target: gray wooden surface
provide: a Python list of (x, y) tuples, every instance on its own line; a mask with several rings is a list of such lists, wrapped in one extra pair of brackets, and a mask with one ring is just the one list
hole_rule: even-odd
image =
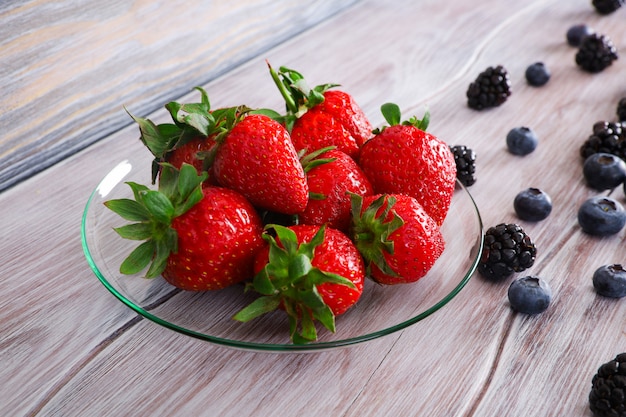
[(264, 0), (226, 1), (95, 1), (91, 0), (69, 1), (4, 1), (0, 6), (0, 84), (2, 91), (0, 102), (0, 192), (131, 123), (122, 106), (132, 107), (137, 114), (146, 114), (190, 91), (195, 86), (204, 84), (306, 30), (351, 5), (355, 0), (297, 2), (292, 0), (270, 1)]
[[(126, 156), (144, 153), (133, 125), (102, 132), (100, 141), (0, 194), (3, 234), (0, 253), (0, 415), (13, 416), (293, 416), (413, 416), (506, 417), (591, 416), (587, 398), (596, 368), (626, 349), (626, 301), (596, 296), (590, 281), (594, 270), (603, 264), (626, 261), (626, 230), (602, 240), (581, 233), (575, 214), (582, 200), (597, 193), (584, 185), (578, 149), (597, 120), (613, 119), (618, 99), (626, 95), (626, 59), (622, 57), (604, 73), (589, 75), (574, 66), (575, 50), (565, 42), (566, 29), (583, 21), (610, 36), (620, 51), (626, 51), (626, 8), (608, 17), (596, 14), (587, 0), (543, 0), (509, 1), (399, 0), (391, 6), (384, 0), (363, 0), (309, 30), (265, 50), (238, 66), (235, 59), (204, 84), (215, 105), (279, 106), (282, 102), (267, 74), (264, 60), (300, 69), (312, 83), (338, 82), (357, 99), (376, 126), (382, 122), (378, 106), (387, 101), (397, 101), (405, 114), (420, 114), (427, 105), (432, 115), (430, 131), (451, 144), (467, 144), (478, 153), (478, 181), (471, 188), (486, 227), (502, 222), (519, 222), (538, 245), (538, 258), (529, 273), (541, 275), (551, 284), (555, 296), (549, 310), (538, 316), (515, 314), (507, 304), (508, 281), (494, 285), (475, 274), (465, 288), (447, 306), (424, 321), (401, 332), (350, 348), (316, 354), (270, 354), (233, 350), (189, 338), (142, 319), (112, 296), (97, 280), (84, 259), (80, 241), (80, 220), (88, 197), (101, 178)], [(154, 66), (132, 61), (130, 50), (143, 60), (161, 45), (177, 43), (179, 29), (186, 34), (190, 18), (178, 20), (175, 28), (159, 27), (166, 37), (158, 42), (139, 36), (123, 22), (148, 18), (118, 3), (109, 3), (109, 14), (59, 14), (89, 27), (102, 19), (129, 32), (117, 32), (111, 44), (98, 44), (94, 31), (84, 42), (108, 53), (89, 63), (96, 67), (116, 58), (133, 65), (110, 76), (104, 69), (92, 92), (77, 88), (55, 101), (53, 85), (71, 85), (72, 60), (62, 66), (71, 74), (46, 69), (48, 61), (31, 61), (40, 83), (7, 86), (11, 100), (2, 100), (3, 109), (33, 108), (37, 98), (46, 97), (51, 107), (32, 125), (24, 121), (9, 132), (35, 131), (70, 132), (59, 137), (81, 137), (96, 125), (125, 117), (120, 109), (125, 103), (135, 111), (162, 120), (169, 90), (178, 93), (182, 102), (198, 96), (187, 92), (196, 80), (182, 73), (175, 55)], [(503, 64), (510, 72), (514, 93), (502, 107), (481, 113), (466, 108), (465, 89), (480, 71), (493, 64)], [(549, 192), (555, 205), (551, 216), (539, 224), (519, 221), (511, 204), (517, 192), (531, 185)], [(525, 125), (534, 129), (541, 139), (537, 151), (525, 157), (514, 156), (506, 151), (504, 137), (510, 128)], [(542, 60), (553, 72), (549, 84), (539, 89), (527, 86), (522, 74), (527, 65)], [(59, 3), (23, 2), (12, 12), (3, 4), (2, 19), (12, 25), (42, 9), (58, 7)], [(46, 37), (63, 40), (79, 27), (48, 24)], [(214, 40), (211, 47), (189, 47), (179, 56), (201, 56), (221, 43)], [(263, 24), (242, 7), (232, 22)], [(245, 30), (237, 45), (251, 51), (256, 43), (255, 36)], [(155, 3), (134, 3), (139, 11), (148, 12)], [(622, 189), (611, 194), (626, 204)], [(0, 55), (6, 57), (12, 49), (2, 48)], [(69, 112), (67, 121), (56, 117)]]

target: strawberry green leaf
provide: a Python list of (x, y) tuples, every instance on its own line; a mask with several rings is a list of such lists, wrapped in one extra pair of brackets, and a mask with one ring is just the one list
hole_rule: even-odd
[(330, 283), (342, 285), (355, 289), (356, 287), (353, 282), (346, 278), (340, 275), (333, 273), (328, 272), (324, 272), (318, 269), (314, 269), (310, 271), (307, 277), (310, 281), (311, 285), (319, 285), (325, 283)]
[(305, 340), (310, 341), (317, 339), (317, 333), (314, 321), (312, 316), (308, 314), (303, 314), (301, 321), (301, 331), (299, 335)]
[(166, 229), (164, 234), (163, 241), (166, 246), (170, 251), (175, 253), (178, 252), (178, 234), (176, 230), (176, 229), (170, 227)]
[(131, 221), (145, 221), (149, 219), (149, 214), (143, 205), (134, 200), (128, 199), (115, 199), (104, 202), (105, 206), (126, 220)]
[(150, 262), (155, 249), (155, 244), (153, 240), (149, 240), (144, 242), (134, 249), (122, 263), (120, 267), (120, 271), (122, 274), (129, 275), (136, 274), (145, 268)]
[(127, 111), (127, 112), (134, 121), (139, 125), (140, 133), (140, 139), (153, 155), (163, 155), (166, 151), (169, 144), (167, 140), (164, 140), (160, 130), (151, 120), (135, 116)]
[[(384, 273), (391, 276), (397, 276), (397, 273), (391, 269), (385, 257), (385, 254), (393, 255), (394, 251), (393, 241), (388, 237), (393, 233), (404, 225), (404, 221), (392, 208), (397, 200), (392, 196), (386, 195), (382, 195), (374, 201), (362, 211), (362, 197), (356, 194), (351, 194), (351, 200), (353, 219), (353, 224), (351, 236), (357, 248), (363, 257), (368, 269), (374, 264)], [(386, 219), (391, 212), (391, 220)]]
[(232, 318), (241, 322), (247, 322), (262, 315), (276, 310), (280, 304), (280, 297), (275, 295), (273, 296), (263, 296), (258, 298), (238, 312)]
[(169, 163), (161, 163), (162, 173), (160, 179), (159, 190), (152, 190), (143, 185), (132, 182), (127, 182), (133, 193), (135, 200), (127, 199), (112, 200), (105, 202), (106, 206), (126, 220), (137, 222), (113, 229), (123, 238), (135, 240), (146, 240), (139, 247), (132, 252), (122, 264), (120, 271), (125, 274), (134, 274), (148, 266), (146, 277), (151, 278), (160, 275), (165, 268), (170, 254), (178, 252), (178, 233), (172, 226), (172, 220), (186, 212), (203, 198), (202, 183), (206, 177), (206, 173), (199, 174), (192, 165), (184, 164), (179, 171)]
[(168, 163), (159, 163), (161, 172), (158, 185), (158, 191), (168, 198), (173, 204), (177, 204), (178, 188), (178, 172), (175, 167)]
[(290, 229), (286, 227), (278, 225), (269, 225), (265, 229), (271, 228), (274, 230), (281, 244), (287, 253), (291, 255), (296, 253), (298, 245), (297, 238), (296, 234)]
[[(324, 243), (326, 227), (322, 225), (308, 242), (299, 242), (295, 231), (287, 227), (269, 223), (263, 236), (269, 245), (268, 262), (262, 270), (256, 274), (251, 283), (245, 289), (251, 289), (264, 296), (276, 297), (280, 302), (289, 318), (291, 340), (297, 344), (307, 343), (317, 338), (317, 333), (315, 327), (315, 319), (331, 331), (335, 330), (334, 314), (319, 292), (317, 286), (326, 283), (331, 283), (356, 288), (352, 281), (337, 274), (323, 271), (313, 265), (315, 250)], [(275, 237), (270, 232), (274, 233)]]
[(319, 246), (323, 243), (326, 227), (325, 225), (322, 225), (317, 232), (309, 242), (304, 242), (300, 244), (298, 249), (298, 253), (303, 254), (307, 256), (311, 259), (314, 259), (314, 254), (315, 248)]
[(180, 112), (182, 107), (182, 104), (174, 101), (168, 103), (164, 106), (168, 111), (172, 119), (176, 124), (176, 126), (180, 129), (182, 129), (184, 125), (183, 124), (181, 119), (179, 115)]
[(153, 261), (150, 265), (146, 274), (146, 278), (153, 278), (158, 276), (162, 273), (166, 266), (167, 260), (171, 251), (167, 244), (167, 242), (163, 240), (156, 240), (155, 250), (153, 251), (154, 255)]
[(307, 106), (308, 108), (312, 108), (324, 102), (325, 98), (323, 94), (323, 92), (321, 92), (315, 89), (311, 90), (310, 90), (308, 95), (307, 96)]
[(115, 228), (114, 230), (123, 238), (131, 240), (145, 240), (150, 238), (152, 234), (152, 226), (148, 223), (134, 223)]
[(272, 119), (279, 122), (282, 122), (284, 118), (281, 114), (274, 110), (273, 109), (262, 108), (260, 109), (251, 110), (248, 114), (258, 114), (267, 116)]
[(323, 307), (327, 307), (316, 287), (312, 285), (311, 289), (300, 288), (297, 294), (297, 300), (303, 305), (314, 311)]
[(208, 94), (205, 90), (205, 89), (199, 86), (197, 86), (193, 88), (201, 93), (201, 103), (205, 106), (207, 111), (210, 110), (210, 103)]
[(191, 195), (197, 190), (201, 187), (202, 183), (206, 179), (207, 173), (205, 172), (199, 175), (195, 167), (192, 165), (184, 163), (181, 167), (179, 176), (178, 177), (178, 192), (183, 200), (187, 198)]
[(195, 113), (191, 113), (186, 115), (183, 119), (184, 123), (188, 126), (192, 127), (196, 130), (202, 135), (206, 137), (209, 136), (209, 131), (211, 124), (210, 118), (206, 115)]
[(324, 200), (328, 197), (326, 195), (319, 193), (309, 192), (308, 196), (310, 200), (315, 200), (319, 201)]
[(415, 126), (419, 129), (423, 131), (426, 131), (429, 125), (430, 121), (430, 112), (426, 111), (422, 119), (418, 119), (414, 116), (410, 119), (409, 120), (408, 124), (414, 125)]
[(318, 320), (325, 328), (334, 333), (336, 330), (335, 317), (330, 308), (326, 304), (324, 306), (318, 309), (314, 310), (314, 315), (313, 313), (314, 318)]
[(303, 254), (296, 254), (292, 259), (288, 267), (288, 271), (289, 277), (294, 279), (298, 279), (307, 275), (312, 269), (311, 260), (307, 255)]
[(394, 103), (386, 103), (381, 106), (381, 111), (384, 117), (387, 122), (391, 126), (397, 125), (401, 123), (401, 111), (398, 105)]
[(322, 165), (334, 162), (338, 158), (320, 158), (323, 154), (332, 149), (336, 149), (336, 146), (328, 146), (306, 154), (300, 155), (299, 159), (304, 170), (306, 174), (307, 173), (316, 167)]
[(175, 209), (171, 201), (163, 194), (157, 191), (151, 190), (145, 192), (143, 198), (146, 208), (155, 220), (162, 223), (169, 224), (174, 216)]
[(270, 279), (267, 268), (265, 268), (258, 273), (257, 273), (253, 279), (253, 283), (251, 287), (261, 294), (266, 295), (273, 295), (277, 293), (276, 288)]
[(127, 182), (127, 183), (133, 192), (134, 197), (137, 202), (141, 202), (142, 201), (144, 192), (150, 190), (147, 186), (133, 182)]

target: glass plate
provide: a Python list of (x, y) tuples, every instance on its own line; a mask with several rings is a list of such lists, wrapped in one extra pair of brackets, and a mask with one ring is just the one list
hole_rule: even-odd
[(479, 212), (469, 192), (459, 182), (453, 197), (449, 213), (442, 227), (446, 245), (444, 252), (427, 275), (415, 283), (383, 287), (367, 279), (361, 299), (347, 312), (337, 317), (335, 334), (318, 325), (318, 341), (304, 345), (294, 345), (290, 342), (286, 314), (280, 310), (244, 324), (232, 319), (234, 314), (253, 300), (253, 293), (243, 293), (243, 284), (218, 291), (197, 293), (178, 290), (161, 278), (147, 279), (140, 276), (121, 275), (118, 268), (122, 261), (138, 243), (120, 238), (113, 229), (127, 223), (122, 218), (105, 207), (103, 202), (114, 198), (132, 198), (132, 193), (125, 181), (133, 181), (143, 184), (150, 184), (150, 160), (127, 159), (121, 162), (109, 172), (91, 194), (84, 210), (81, 233), (83, 249), (88, 263), (102, 284), (122, 302), (149, 320), (175, 331), (210, 342), (230, 347), (260, 351), (291, 352), (317, 351), (354, 345), (394, 333), (423, 320), (443, 307), (462, 290), (476, 269), (482, 249), (483, 226)]

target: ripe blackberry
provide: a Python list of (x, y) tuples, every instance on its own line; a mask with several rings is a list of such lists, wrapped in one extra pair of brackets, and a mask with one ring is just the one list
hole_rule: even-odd
[(450, 146), (450, 148), (453, 154), (456, 166), (456, 175), (458, 180), (466, 187), (473, 185), (476, 180), (475, 174), (476, 170), (476, 153), (471, 149), (462, 145)]
[(618, 59), (618, 55), (617, 50), (609, 37), (595, 33), (584, 37), (575, 58), (577, 65), (586, 71), (593, 73), (597, 73), (602, 71), (611, 65), (614, 61)]
[(511, 94), (511, 86), (508, 73), (504, 67), (500, 65), (495, 67), (489, 67), (478, 76), (475, 81), (470, 84), (466, 94), (468, 101), (468, 106), (473, 109), (480, 110), (498, 106), (504, 103)]
[(624, 0), (592, 0), (592, 4), (598, 13), (606, 15), (614, 12), (620, 8), (624, 4)]
[(600, 366), (592, 379), (592, 387), (589, 396), (589, 406), (595, 417), (626, 417), (626, 353), (621, 353), (612, 360)]
[(493, 280), (500, 280), (510, 276), (515, 272), (520, 272), (532, 266), (534, 263), (536, 255), (536, 247), (530, 238), (519, 225), (502, 223), (488, 229), (485, 233), (484, 240), (484, 248), (478, 268), (479, 273), (485, 278)]
[(593, 125), (593, 132), (583, 144), (580, 149), (580, 156), (584, 159), (596, 153), (609, 153), (626, 160), (626, 130), (621, 123), (617, 123), (604, 121), (599, 121)]
[(623, 97), (619, 102), (617, 108), (617, 112), (618, 120), (622, 122), (626, 122), (626, 97)]

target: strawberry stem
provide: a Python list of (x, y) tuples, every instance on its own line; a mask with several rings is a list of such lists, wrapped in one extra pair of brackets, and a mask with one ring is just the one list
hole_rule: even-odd
[(267, 59), (266, 62), (270, 72), (270, 74), (274, 82), (282, 96), (285, 101), (286, 106), (288, 111), (294, 114), (298, 113), (299, 107), (289, 89), (283, 82), (280, 78), (278, 74), (271, 65)]
[[(389, 125), (389, 126), (400, 125), (411, 125), (425, 132), (430, 122), (430, 112), (426, 110), (422, 119), (417, 119), (417, 117), (413, 116), (407, 120), (402, 121), (401, 111), (398, 105), (394, 103), (384, 103), (381, 107), (381, 112)], [(375, 129), (373, 133), (377, 134), (383, 131), (386, 126)]]
[(180, 171), (171, 165), (164, 162), (158, 190), (150, 190), (146, 186), (131, 182), (127, 183), (133, 192), (135, 199), (117, 199), (106, 201), (105, 206), (125, 219), (134, 223), (114, 229), (122, 238), (143, 241), (122, 263), (120, 267), (120, 272), (127, 275), (137, 273), (147, 267), (146, 278), (153, 278), (161, 274), (165, 268), (170, 253), (178, 251), (178, 236), (176, 230), (171, 227), (172, 220), (188, 211), (203, 198), (202, 183), (206, 178), (206, 173), (199, 175), (194, 167), (188, 164), (183, 164)]
[(318, 339), (314, 321), (318, 321), (331, 332), (335, 332), (335, 316), (318, 291), (317, 286), (327, 282), (355, 288), (354, 284), (348, 279), (334, 273), (323, 271), (312, 265), (316, 248), (324, 242), (326, 226), (321, 226), (310, 241), (299, 243), (295, 232), (287, 227), (275, 225), (266, 225), (266, 230), (274, 230), (276, 238), (267, 232), (262, 236), (269, 244), (269, 260), (263, 269), (256, 274), (251, 283), (246, 286), (246, 290), (254, 290), (263, 296), (236, 313), (233, 318), (239, 321), (246, 322), (274, 310), (282, 305), (289, 317), (291, 341), (295, 344), (302, 344)]
[[(389, 238), (392, 233), (404, 225), (403, 219), (392, 209), (396, 202), (396, 198), (386, 194), (379, 197), (363, 210), (363, 197), (351, 192), (351, 208), (353, 215), (353, 224), (351, 236), (357, 248), (363, 257), (367, 270), (371, 269), (373, 263), (384, 273), (391, 276), (397, 276), (386, 261), (385, 254), (393, 255), (394, 251), (394, 243)], [(392, 216), (390, 220), (386, 220), (390, 212)]]

